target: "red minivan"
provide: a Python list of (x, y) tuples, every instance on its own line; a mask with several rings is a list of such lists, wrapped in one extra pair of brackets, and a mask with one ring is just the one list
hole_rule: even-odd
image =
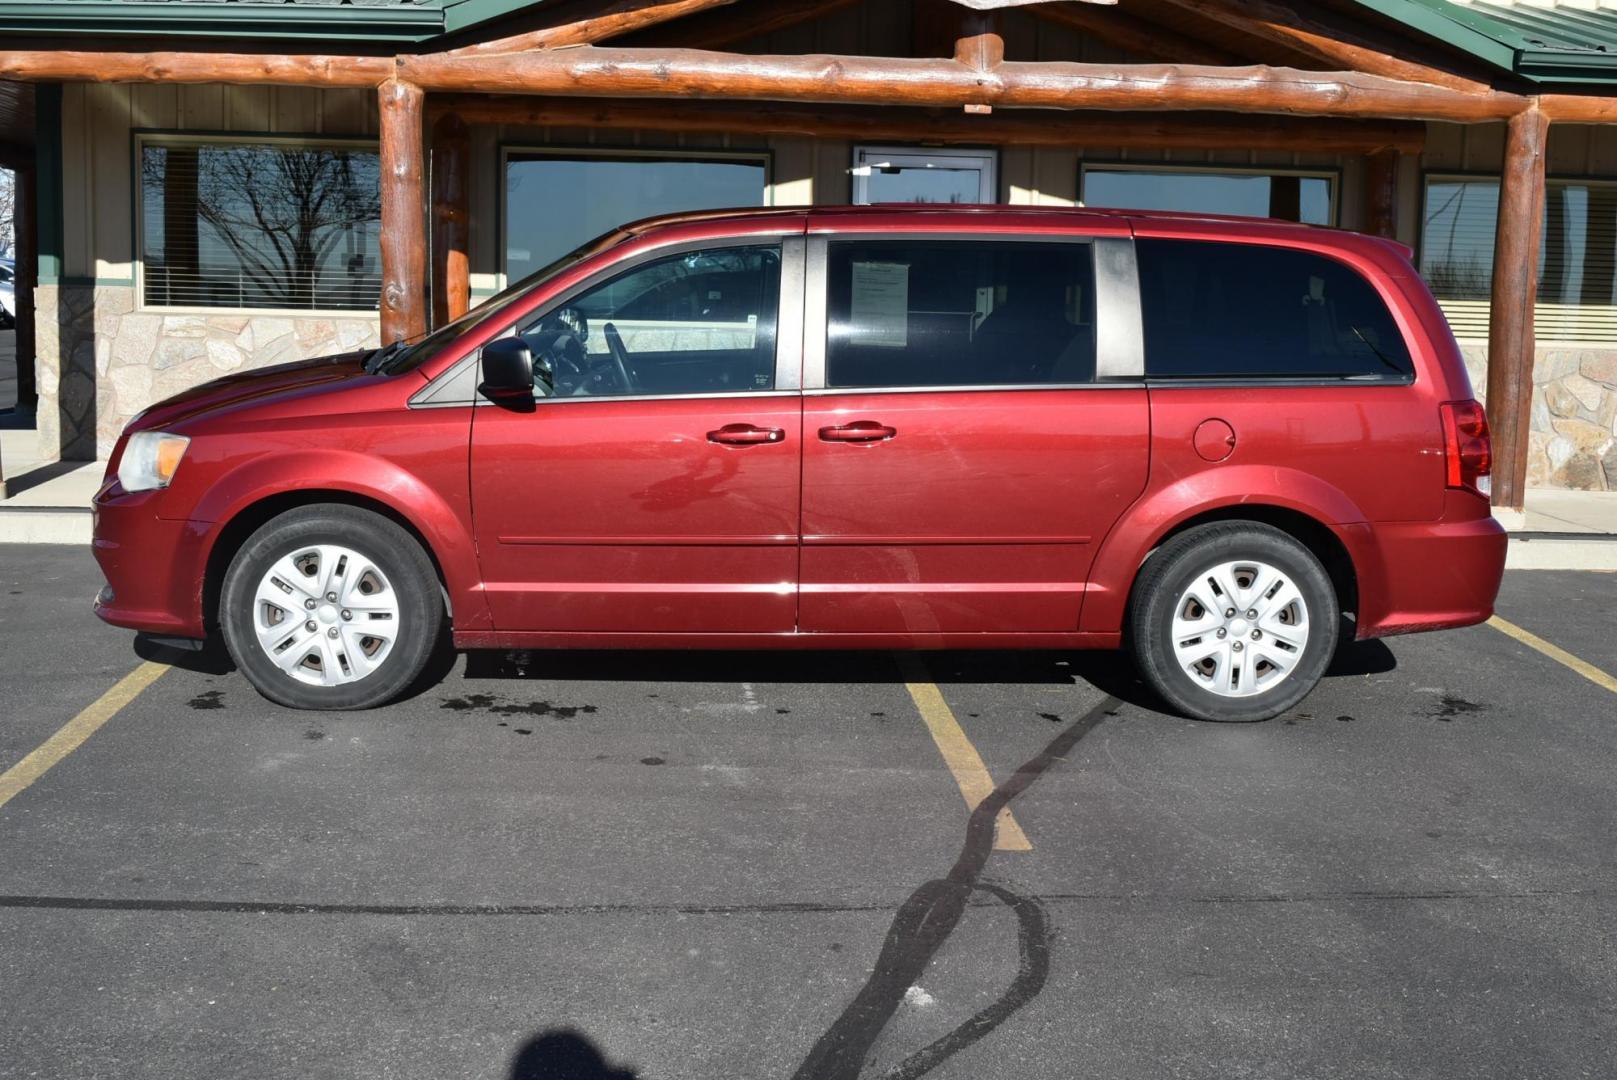
[(1293, 707), (1321, 678), (1340, 640), (1475, 624), (1491, 615), (1507, 544), (1489, 509), (1489, 432), (1449, 329), (1402, 246), (1367, 236), (1250, 219), (1082, 210), (906, 207), (720, 211), (640, 222), (595, 241), (417, 342), (224, 377), (152, 407), (128, 425), (95, 501), (95, 552), (109, 582), (95, 603), (102, 619), (185, 645), (219, 634), (247, 678), (271, 700), (303, 709), (355, 709), (386, 703), (418, 679), (435, 647), (482, 648), (1127, 648), (1162, 699), (1194, 718), (1254, 721)]

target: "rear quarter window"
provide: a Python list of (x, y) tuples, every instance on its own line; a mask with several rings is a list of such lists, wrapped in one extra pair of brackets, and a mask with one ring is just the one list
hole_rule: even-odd
[(1346, 263), (1312, 252), (1248, 244), (1187, 240), (1142, 239), (1137, 242), (1147, 377), (1174, 379), (1408, 379), (1414, 372), (1407, 346), (1387, 306), (1372, 284)]

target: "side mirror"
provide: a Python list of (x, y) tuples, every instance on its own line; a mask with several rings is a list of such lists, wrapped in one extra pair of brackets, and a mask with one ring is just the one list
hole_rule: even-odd
[(482, 380), (478, 388), (485, 397), (497, 401), (532, 400), (534, 391), (533, 355), (529, 346), (519, 335), (489, 342), (481, 350)]

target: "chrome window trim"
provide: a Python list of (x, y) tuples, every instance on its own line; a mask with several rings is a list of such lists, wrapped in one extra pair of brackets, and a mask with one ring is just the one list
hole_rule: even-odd
[(1093, 244), (1096, 299), (1096, 381), (1117, 378), (1142, 379), (1145, 373), (1145, 354), (1137, 259), (1133, 239), (1125, 237), (1096, 237)]
[(801, 386), (804, 390), (825, 388), (827, 333), (827, 299), (828, 237), (811, 235), (806, 239), (807, 251), (805, 277), (804, 332), (801, 351), (802, 361)]
[[(779, 245), (782, 251), (781, 285), (784, 291), (787, 274), (787, 240), (802, 238), (802, 226), (765, 230), (743, 236), (716, 237), (703, 240), (672, 241), (654, 245), (630, 257), (612, 262), (538, 308), (505, 323), (489, 340), (511, 337), (520, 321), (541, 319), (582, 293), (607, 280), (657, 259), (686, 252), (717, 248)], [(407, 404), (410, 409), (493, 404), (475, 391), (472, 399), (436, 400), (439, 389), (452, 380), (467, 366), (479, 363), (481, 348), (457, 361), (409, 398)], [(675, 395), (594, 396), (577, 400), (648, 400), (673, 397), (733, 397), (754, 391), (736, 391), (713, 394)], [(778, 307), (776, 339), (776, 379), (781, 377), (781, 339), (779, 323), (782, 312)], [(535, 403), (574, 399), (535, 396)], [(784, 308), (784, 297), (778, 297), (778, 303)]]
[(991, 384), (895, 387), (850, 387), (822, 388), (802, 391), (806, 396), (929, 393), (1017, 392), (1096, 390), (1138, 390), (1147, 387), (1145, 380), (1111, 380), (1104, 382), (1015, 384)]
[(781, 243), (781, 261), (775, 337), (776, 347), (773, 390), (794, 391), (801, 389), (802, 379), (805, 314), (806, 242), (802, 236), (786, 237)]
[[(1079, 234), (1039, 234), (951, 230), (814, 233), (811, 221), (809, 236), (803, 360), (804, 393), (897, 393), (1004, 390), (1138, 388), (1144, 385), (1144, 350), (1136, 265), (1132, 237)], [(999, 242), (1084, 244), (1091, 247), (1096, 294), (1095, 301), (1097, 364), (1095, 381), (1082, 383), (994, 384), (965, 386), (948, 384), (899, 387), (828, 387), (825, 380), (828, 325), (828, 255), (830, 242), (909, 242)]]
[(1276, 389), (1329, 388), (1352, 389), (1386, 387), (1398, 388), (1415, 385), (1417, 381), (1414, 375), (1390, 375), (1384, 376), (1302, 376), (1294, 377), (1252, 376), (1211, 377), (1207, 376), (1148, 376), (1142, 384), (1152, 389), (1165, 391), (1181, 389)]

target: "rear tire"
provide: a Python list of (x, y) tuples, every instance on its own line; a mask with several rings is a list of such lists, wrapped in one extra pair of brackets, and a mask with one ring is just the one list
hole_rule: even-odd
[(375, 513), (336, 503), (299, 508), (279, 515), (255, 531), (235, 554), (223, 581), (218, 620), (232, 659), (264, 697), (291, 708), (314, 710), (358, 710), (386, 704), (416, 681), (444, 634), (445, 614), (436, 573), (422, 546), (403, 527)]
[(1315, 688), (1335, 654), (1341, 614), (1332, 582), (1317, 557), (1295, 538), (1271, 526), (1250, 522), (1218, 522), (1192, 528), (1168, 541), (1147, 560), (1130, 599), (1128, 638), (1142, 677), (1167, 703), (1187, 716), (1208, 721), (1243, 722), (1266, 720), (1291, 709)]

